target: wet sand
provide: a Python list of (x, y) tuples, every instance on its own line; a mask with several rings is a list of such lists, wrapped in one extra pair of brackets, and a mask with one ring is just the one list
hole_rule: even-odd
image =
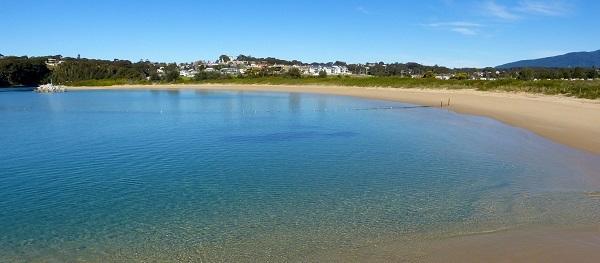
[(253, 85), (217, 84), (185, 85), (135, 85), (100, 87), (68, 87), (71, 90), (116, 89), (194, 89), (217, 90), (259, 91), (282, 92), (301, 92), (340, 95), (395, 101), (437, 107), (441, 104), (445, 108), (456, 112), (493, 118), (513, 126), (527, 129), (539, 135), (559, 143), (595, 154), (600, 154), (600, 100), (591, 100), (533, 94), (517, 93), (483, 92), (472, 90), (411, 89), (389, 88), (374, 88), (352, 87), (305, 85), (296, 86), (286, 85)]
[(520, 228), (480, 234), (473, 234), (442, 239), (437, 239), (413, 242), (385, 242), (351, 250), (330, 251), (332, 253), (319, 254), (309, 257), (310, 261), (337, 262), (466, 262), (598, 262), (600, 258), (600, 226), (566, 227), (562, 228), (554, 226), (538, 226), (534, 227)]

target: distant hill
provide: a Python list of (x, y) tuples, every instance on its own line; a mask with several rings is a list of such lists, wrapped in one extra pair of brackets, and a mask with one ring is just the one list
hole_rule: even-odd
[(502, 65), (496, 67), (505, 69), (510, 68), (532, 67), (553, 68), (562, 68), (585, 67), (589, 68), (592, 67), (600, 67), (600, 50), (590, 52), (576, 52), (550, 57), (529, 60), (525, 60), (509, 63)]

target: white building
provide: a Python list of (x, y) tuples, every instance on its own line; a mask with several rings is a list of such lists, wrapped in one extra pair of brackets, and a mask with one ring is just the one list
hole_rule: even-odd
[(449, 74), (438, 74), (434, 77), (437, 79), (442, 80), (447, 80), (451, 79), (453, 75)]
[(183, 69), (185, 70), (180, 70), (180, 76), (187, 77), (194, 77), (197, 73), (198, 75), (198, 71), (191, 69), (192, 70), (188, 69)]
[(63, 61), (58, 59), (52, 58), (48, 58), (46, 62), (46, 65), (49, 67), (53, 67), (62, 63), (63, 63)]
[(319, 66), (309, 66), (305, 72), (303, 73), (307, 75), (318, 76), (321, 71), (323, 71), (328, 75), (347, 75), (351, 74), (346, 66), (323, 66), (317, 65)]
[(234, 68), (230, 67), (231, 68), (223, 68), (219, 71), (223, 74), (232, 75), (237, 75), (241, 74), (240, 70), (238, 68)]

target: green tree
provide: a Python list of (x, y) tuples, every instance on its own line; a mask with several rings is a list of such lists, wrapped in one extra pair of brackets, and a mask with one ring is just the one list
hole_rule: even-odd
[(469, 78), (469, 75), (465, 72), (460, 72), (456, 74), (452, 77), (452, 79), (461, 80), (465, 80)]
[(164, 80), (168, 82), (173, 82), (177, 81), (180, 77), (180, 74), (179, 69), (175, 63), (170, 63), (172, 64), (168, 64), (165, 68), (165, 73)]
[(529, 80), (533, 80), (534, 78), (534, 71), (531, 69), (528, 68), (521, 70), (518, 75), (518, 79), (520, 80), (524, 80), (528, 81)]
[(293, 67), (287, 71), (287, 76), (291, 78), (301, 78), (301, 72), (299, 68)]
[(4, 57), (0, 59), (0, 85), (4, 86), (15, 85), (37, 85), (45, 82), (50, 74), (50, 71), (45, 63), (46, 58), (10, 57)]
[(161, 79), (159, 74), (156, 71), (149, 74), (149, 80), (152, 81), (160, 81), (160, 79)]
[(220, 56), (219, 57), (219, 61), (221, 61), (225, 63), (227, 63), (231, 61), (230, 57), (226, 55), (222, 55)]
[(425, 75), (424, 73), (423, 78), (427, 78), (432, 79), (430, 78), (435, 78), (435, 76), (434, 72), (430, 70), (430, 71), (425, 72)]
[(573, 70), (572, 77), (577, 79), (581, 79), (585, 78), (585, 74), (586, 76), (584, 69), (579, 67), (577, 67)]
[(7, 77), (3, 74), (5, 73), (0, 72), (0, 87), (7, 86), (11, 85), (10, 84)]
[(327, 76), (327, 72), (323, 70), (322, 70), (318, 73), (318, 77), (321, 78), (326, 78)]
[(58, 83), (65, 83), (75, 81), (89, 80), (112, 79), (144, 80), (148, 77), (153, 80), (158, 80), (156, 71), (158, 66), (148, 61), (142, 61), (135, 63), (125, 60), (118, 60), (108, 61), (110, 60), (81, 59), (65, 58), (62, 62), (55, 67), (52, 72), (52, 79)]
[(598, 78), (598, 71), (594, 68), (590, 69), (589, 69), (586, 74), (586, 78), (590, 79), (594, 79)]
[(217, 79), (221, 78), (221, 73), (216, 71), (209, 72), (203, 71), (201, 71), (194, 76), (194, 80), (198, 81), (205, 80), (213, 79)]

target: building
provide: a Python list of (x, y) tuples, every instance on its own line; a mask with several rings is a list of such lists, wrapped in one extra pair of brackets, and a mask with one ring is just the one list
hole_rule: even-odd
[(162, 65), (161, 67), (159, 67), (156, 71), (159, 76), (163, 76), (165, 73), (165, 69)]
[(438, 74), (434, 77), (437, 79), (442, 80), (448, 80), (452, 78), (454, 76), (450, 74)]
[(48, 58), (46, 62), (46, 65), (49, 67), (54, 67), (62, 63), (63, 63), (63, 61), (55, 58)]
[(349, 75), (351, 74), (346, 66), (327, 66), (315, 65), (311, 65), (303, 70), (301, 69), (305, 75), (318, 76), (321, 71), (325, 72), (328, 75)]
[(198, 75), (198, 71), (197, 71), (193, 69), (182, 69), (184, 70), (180, 70), (180, 76), (185, 77), (190, 77), (188, 78), (194, 77), (197, 73)]
[(221, 74), (232, 75), (237, 75), (242, 74), (241, 70), (237, 68), (230, 67), (228, 68), (223, 68), (220, 70)]

